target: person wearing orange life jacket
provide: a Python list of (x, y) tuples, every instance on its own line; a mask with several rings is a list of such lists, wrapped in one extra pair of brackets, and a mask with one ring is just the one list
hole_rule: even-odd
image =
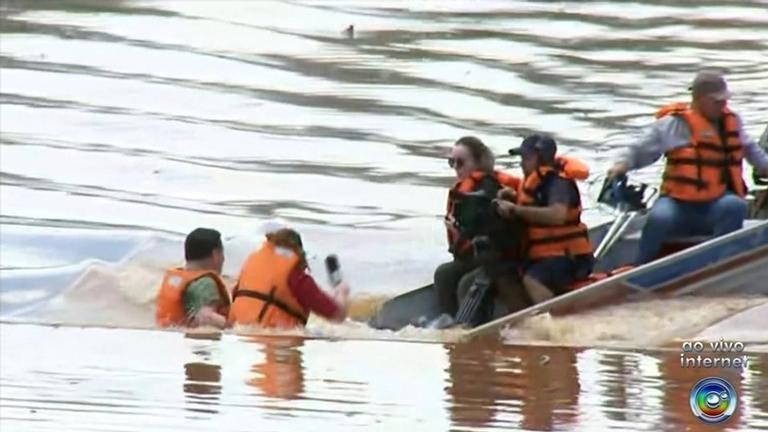
[(726, 105), (731, 95), (724, 78), (719, 72), (708, 70), (698, 73), (691, 86), (692, 100), (690, 104), (678, 103), (662, 107), (656, 114), (657, 119), (639, 142), (628, 149), (621, 159), (609, 170), (608, 175), (613, 176), (650, 165), (664, 155), (666, 163), (662, 180), (660, 197), (650, 210), (641, 237), (637, 264), (643, 264), (657, 258), (664, 241), (670, 237), (696, 235), (723, 235), (742, 228), (748, 209), (745, 198), (746, 190), (742, 172), (744, 159), (754, 166), (758, 175), (768, 177), (768, 157), (763, 149), (745, 133), (740, 117)]
[(331, 321), (340, 322), (346, 318), (349, 287), (343, 282), (336, 286), (334, 296), (328, 296), (317, 285), (312, 276), (306, 273), (307, 264), (301, 236), (294, 230), (280, 226), (266, 229), (266, 240), (257, 251), (253, 252), (246, 260), (242, 267), (237, 284), (233, 292), (233, 303), (230, 309), (229, 321), (233, 324), (280, 328), (304, 327), (311, 311)]
[[(516, 187), (521, 179), (494, 170), (495, 159), (490, 149), (479, 139), (473, 136), (465, 136), (456, 141), (452, 148), (448, 163), (455, 172), (455, 182), (449, 191), (445, 219), (449, 251), (453, 256), (453, 261), (439, 265), (434, 274), (434, 287), (442, 312), (454, 316), (458, 310), (459, 302), (474, 280), (472, 273), (478, 266), (474, 256), (472, 240), (487, 229), (487, 222), (483, 216), (487, 212), (492, 212), (491, 201), (501, 186)], [(482, 193), (488, 199), (465, 199), (467, 193)]]
[(224, 260), (224, 255), (221, 235), (216, 229), (198, 228), (188, 234), (185, 240), (185, 254), (186, 264), (184, 268), (174, 268), (166, 271), (156, 298), (156, 324), (161, 327), (178, 326), (212, 326), (220, 328), (226, 327), (228, 310), (230, 303), (230, 295), (220, 275)]
[(556, 156), (557, 146), (554, 138), (541, 134), (534, 134), (525, 138), (519, 148), (510, 150), (510, 154), (522, 156), (522, 166), (525, 177), (516, 194), (516, 202), (506, 199), (497, 200), (499, 213), (506, 218), (519, 217), (527, 228), (524, 244), (523, 285), (531, 301), (536, 304), (566, 292), (569, 286), (576, 281), (586, 278), (592, 271), (594, 259), (586, 225), (581, 220), (581, 199), (576, 181), (586, 179), (589, 173), (587, 166), (576, 159)]

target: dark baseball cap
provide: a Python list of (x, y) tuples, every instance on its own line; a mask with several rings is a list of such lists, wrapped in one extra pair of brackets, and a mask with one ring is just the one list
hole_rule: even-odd
[(697, 94), (706, 94), (718, 100), (726, 100), (730, 98), (731, 94), (727, 87), (726, 82), (721, 72), (710, 70), (698, 72), (689, 90)]
[(538, 153), (543, 160), (553, 160), (557, 151), (557, 144), (553, 138), (544, 134), (533, 134), (524, 138), (520, 146), (520, 147), (510, 149), (509, 154), (514, 156), (534, 153)]

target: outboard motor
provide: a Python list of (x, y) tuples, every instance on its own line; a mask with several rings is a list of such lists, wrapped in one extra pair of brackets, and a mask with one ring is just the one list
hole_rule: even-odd
[(646, 208), (645, 196), (647, 185), (643, 183), (639, 185), (629, 185), (627, 176), (623, 174), (605, 180), (598, 198), (598, 202), (606, 204), (612, 207), (630, 211), (635, 211), (642, 210)]

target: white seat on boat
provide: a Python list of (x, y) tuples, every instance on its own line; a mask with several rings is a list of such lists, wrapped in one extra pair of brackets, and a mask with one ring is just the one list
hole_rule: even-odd
[(765, 222), (765, 220), (761, 219), (748, 219), (744, 221), (744, 228), (747, 228), (759, 225), (760, 224)]

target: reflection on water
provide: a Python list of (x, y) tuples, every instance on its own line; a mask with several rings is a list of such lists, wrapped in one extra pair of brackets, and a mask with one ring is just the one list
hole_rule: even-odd
[(301, 396), (304, 389), (304, 383), (301, 346), (303, 345), (303, 339), (297, 338), (266, 338), (253, 336), (246, 339), (250, 342), (260, 344), (264, 352), (264, 359), (252, 366), (251, 370), (254, 375), (247, 383), (257, 389), (262, 396), (273, 398), (293, 399)]
[[(703, 425), (692, 416), (687, 399), (691, 388), (700, 378), (713, 375), (728, 379), (739, 395), (737, 412), (725, 425), (706, 430), (755, 430), (768, 427), (768, 355), (750, 354), (750, 367), (744, 371), (682, 369), (679, 365), (679, 352), (561, 348), (500, 345), (493, 339), (448, 345), (393, 342), (317, 341), (275, 337), (185, 335), (181, 333), (65, 328), (2, 324), (3, 345), (0, 374), (0, 427), (4, 430), (125, 430), (126, 421), (154, 430), (203, 430), (215, 424), (228, 424), (227, 430), (391, 430), (396, 429), (433, 431), (452, 430), (596, 430), (699, 431)], [(34, 346), (29, 340), (46, 341)]]
[[(221, 366), (198, 362), (191, 362), (184, 365), (186, 379), (187, 381), (184, 386), (184, 391), (189, 397), (190, 401), (207, 405), (215, 405), (218, 400), (218, 396), (221, 392), (220, 379), (221, 381)], [(216, 413), (217, 411), (213, 409), (208, 410), (197, 408), (188, 408), (192, 411), (196, 411), (210, 413)]]
[(517, 427), (534, 430), (546, 430), (572, 426), (578, 423), (579, 388), (579, 375), (576, 365), (578, 350), (573, 349), (496, 345), (459, 344), (448, 347), (450, 384), (446, 391), (452, 398), (451, 420), (458, 426), (480, 427), (491, 426), (503, 429)]
[[(195, 347), (192, 351), (196, 359), (184, 364), (185, 381), (183, 387), (183, 391), (187, 398), (188, 405), (187, 410), (198, 413), (217, 414), (222, 387), (221, 382), (221, 365), (212, 362), (211, 354), (205, 345), (199, 347)], [(221, 334), (217, 333), (207, 334), (190, 334), (184, 336), (189, 339), (219, 341), (221, 340)]]

